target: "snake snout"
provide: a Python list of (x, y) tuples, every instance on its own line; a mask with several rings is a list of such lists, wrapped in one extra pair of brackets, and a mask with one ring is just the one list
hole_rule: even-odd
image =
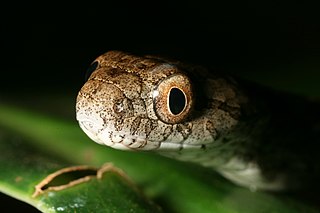
[(81, 128), (87, 135), (90, 138), (94, 141), (100, 144), (104, 143), (101, 141), (96, 133), (98, 129), (98, 126), (94, 124), (96, 123), (88, 119), (83, 119), (83, 117), (79, 116), (77, 116), (77, 120), (79, 121), (79, 124)]

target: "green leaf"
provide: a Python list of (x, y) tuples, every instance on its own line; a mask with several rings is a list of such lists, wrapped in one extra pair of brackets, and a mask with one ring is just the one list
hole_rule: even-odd
[(73, 164), (66, 160), (53, 155), (49, 152), (43, 152), (40, 148), (25, 139), (28, 137), (18, 136), (6, 128), (0, 128), (0, 147), (1, 151), (0, 160), (0, 191), (30, 204), (44, 212), (160, 212), (159, 208), (149, 201), (130, 183), (124, 177), (113, 171), (103, 173), (103, 176), (99, 179), (93, 176), (86, 181), (58, 191), (51, 191), (45, 190), (45, 192), (35, 197), (31, 197), (35, 190), (35, 186), (44, 178), (48, 175), (53, 172)]
[(298, 201), (285, 196), (260, 192), (252, 192), (244, 188), (238, 187), (228, 182), (213, 171), (191, 164), (184, 163), (165, 158), (151, 153), (144, 153), (128, 152), (115, 150), (96, 144), (88, 139), (80, 129), (75, 121), (71, 122), (8, 106), (0, 105), (1, 146), (0, 169), (0, 191), (30, 204), (45, 212), (56, 211), (72, 212), (76, 207), (83, 212), (129, 212), (155, 212), (155, 206), (146, 201), (120, 177), (110, 173), (101, 181), (95, 179), (58, 192), (49, 192), (34, 199), (31, 196), (34, 191), (34, 186), (50, 173), (67, 166), (83, 164), (94, 166), (100, 166), (106, 162), (111, 162), (116, 166), (120, 168), (141, 188), (148, 198), (153, 200), (159, 204), (165, 212), (206, 212), (229, 213), (243, 212), (247, 213), (260, 212), (279, 212), (283, 213), (308, 212), (317, 212), (317, 210)]

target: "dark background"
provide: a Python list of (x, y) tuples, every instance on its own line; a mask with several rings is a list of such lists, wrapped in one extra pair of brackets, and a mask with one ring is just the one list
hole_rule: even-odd
[[(88, 1), (84, 4), (79, 2), (75, 5), (55, 4), (48, 2), (44, 5), (19, 4), (2, 7), (1, 28), (1, 69), (0, 98), (21, 103), (28, 103), (34, 106), (41, 105), (40, 97), (54, 98), (58, 96), (73, 97), (68, 99), (71, 104), (84, 81), (84, 74), (90, 63), (99, 55), (109, 50), (121, 50), (141, 54), (154, 54), (167, 56), (210, 67), (259, 82), (280, 89), (314, 97), (320, 97), (319, 83), (320, 79), (320, 34), (319, 9), (317, 5), (305, 3), (300, 4), (289, 1), (274, 2), (266, 1), (198, 1), (149, 1), (149, 3), (133, 1), (104, 2), (104, 4)], [(8, 202), (6, 198), (0, 198), (0, 202)], [(75, 110), (70, 107), (69, 112)], [(65, 103), (59, 103), (63, 107)]]
[(128, 1), (106, 2), (102, 5), (95, 2), (78, 3), (74, 5), (55, 5), (49, 3), (45, 5), (15, 5), (4, 9), (7, 13), (2, 17), (1, 36), (2, 66), (0, 87), (2, 92), (19, 91), (25, 91), (31, 88), (42, 91), (61, 91), (73, 93), (77, 92), (83, 83), (84, 73), (91, 61), (101, 54), (112, 49), (122, 50), (142, 54), (160, 54), (194, 63), (200, 64), (283, 88), (303, 93), (312, 90), (318, 82), (320, 65), (319, 58), (320, 39), (319, 10), (317, 5), (304, 3), (300, 4), (289, 1), (276, 2), (264, 1), (239, 2), (235, 1), (205, 1), (153, 1), (147, 2)]

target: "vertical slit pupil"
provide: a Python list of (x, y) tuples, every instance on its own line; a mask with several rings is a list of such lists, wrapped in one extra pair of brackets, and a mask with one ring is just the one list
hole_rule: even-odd
[(172, 114), (176, 115), (180, 113), (184, 110), (186, 103), (186, 99), (184, 94), (180, 89), (176, 88), (172, 88), (170, 91), (169, 96), (169, 107)]

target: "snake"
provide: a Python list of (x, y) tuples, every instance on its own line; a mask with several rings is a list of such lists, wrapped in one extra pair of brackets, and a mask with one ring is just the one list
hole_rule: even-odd
[(216, 171), (234, 184), (256, 190), (269, 190), (274, 191), (297, 187), (305, 183), (316, 182), (320, 170), (318, 164), (320, 160), (318, 156), (319, 140), (319, 117), (319, 105), (314, 106), (301, 101), (299, 97), (284, 96), (281, 92), (274, 92), (246, 81), (216, 70), (201, 66), (163, 57), (150, 55), (136, 55), (125, 52), (112, 50), (96, 58), (89, 66), (86, 81), (78, 93), (76, 104), (76, 118), (81, 128), (90, 139), (99, 144), (122, 150), (152, 152), (179, 160), (197, 164)]

